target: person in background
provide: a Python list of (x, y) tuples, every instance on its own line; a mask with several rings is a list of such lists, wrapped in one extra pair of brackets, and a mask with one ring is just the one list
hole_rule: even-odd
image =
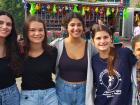
[(66, 37), (67, 33), (66, 28), (63, 26), (61, 26), (61, 35), (64, 39)]
[(85, 30), (85, 38), (86, 40), (90, 40), (91, 38), (91, 28), (90, 27), (86, 27)]
[(56, 88), (60, 105), (93, 105), (92, 91), (93, 81), (92, 83), (93, 75), (91, 65), (91, 57), (96, 53), (96, 49), (95, 48), (90, 41), (87, 41), (82, 38), (82, 34), (83, 34), (85, 29), (84, 24), (83, 18), (80, 14), (76, 13), (71, 13), (67, 14), (64, 20), (65, 26), (67, 30), (68, 33), (66, 38), (59, 38), (50, 43), (50, 45), (55, 46), (58, 50), (58, 54), (56, 66)]
[(138, 20), (137, 25), (134, 29), (134, 36), (138, 35), (139, 33), (140, 35), (140, 20), (139, 22)]
[(53, 47), (52, 47), (46, 43), (47, 41), (46, 28), (44, 23), (39, 17), (33, 16), (29, 16), (31, 17), (28, 17), (24, 24), (23, 32), (24, 44), (24, 55), (21, 69), (22, 71), (21, 97), (20, 101), (20, 105), (58, 105), (58, 99), (56, 93), (55, 84), (52, 79), (52, 73), (55, 72), (55, 67), (57, 55), (57, 49)]
[(97, 22), (97, 24), (101, 25), (105, 25), (102, 18), (99, 18)]
[(15, 77), (16, 79), (16, 75), (18, 68), (18, 60), (19, 62), (18, 55), (18, 48), (17, 39), (17, 35), (13, 18), (8, 12), (0, 10), (0, 105), (20, 105), (20, 97), (18, 89), (16, 84)]
[(133, 88), (133, 94), (132, 101), (132, 105), (140, 105), (140, 34), (136, 36), (132, 39), (132, 46), (133, 52), (137, 59), (137, 62), (133, 68), (132, 78)]
[(93, 73), (94, 81), (93, 79), (95, 90), (95, 94), (93, 91), (94, 100), (94, 104), (97, 105), (131, 105), (132, 100), (131, 95), (132, 97), (132, 89), (131, 78), (132, 68), (134, 64), (135, 66), (136, 59), (131, 50), (127, 48), (116, 48), (112, 47), (112, 34), (108, 28), (104, 25), (95, 25), (97, 26), (93, 28), (92, 33), (93, 34), (92, 36), (93, 42), (95, 46), (99, 53), (92, 57), (92, 65)]

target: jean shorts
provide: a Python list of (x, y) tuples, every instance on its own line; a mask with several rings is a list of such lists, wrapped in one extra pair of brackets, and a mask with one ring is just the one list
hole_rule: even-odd
[(74, 83), (70, 83), (64, 80), (59, 77), (58, 79), (57, 77), (56, 84), (56, 91), (58, 96), (59, 104), (60, 105), (85, 105), (85, 98), (86, 86), (86, 82), (76, 83), (72, 84)]
[(54, 88), (48, 88), (50, 89), (40, 90), (22, 90), (21, 93), (20, 105), (58, 105), (58, 98), (56, 94), (56, 89)]
[(17, 87), (15, 83), (14, 85), (10, 86), (11, 87), (5, 88), (0, 90), (0, 105), (20, 105), (20, 95)]

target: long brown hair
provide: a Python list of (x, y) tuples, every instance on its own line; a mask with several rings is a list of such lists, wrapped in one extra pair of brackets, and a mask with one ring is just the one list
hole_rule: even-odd
[[(107, 64), (108, 74), (110, 75), (114, 75), (115, 74), (114, 69), (113, 65), (114, 67), (114, 62), (116, 58), (116, 52), (115, 48), (111, 47), (110, 48), (109, 57), (107, 59)], [(110, 30), (104, 25), (94, 24), (92, 27), (92, 39), (94, 39), (96, 33), (100, 31), (104, 31), (108, 33), (110, 36), (111, 38), (112, 36), (112, 34)]]

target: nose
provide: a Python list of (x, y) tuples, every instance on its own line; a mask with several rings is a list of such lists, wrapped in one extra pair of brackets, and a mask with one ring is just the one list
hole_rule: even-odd
[(35, 33), (35, 35), (39, 35), (40, 34), (39, 30), (36, 30)]
[(105, 39), (103, 38), (101, 38), (100, 42), (104, 43), (105, 41)]
[(74, 29), (77, 30), (79, 26), (75, 25)]

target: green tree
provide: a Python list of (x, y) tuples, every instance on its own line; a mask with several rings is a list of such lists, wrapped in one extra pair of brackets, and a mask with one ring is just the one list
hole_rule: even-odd
[(22, 33), (22, 28), (24, 20), (24, 6), (22, 2), (22, 0), (0, 0), (0, 10), (4, 10), (9, 12), (10, 13), (11, 13), (14, 18), (16, 26), (17, 32)]

